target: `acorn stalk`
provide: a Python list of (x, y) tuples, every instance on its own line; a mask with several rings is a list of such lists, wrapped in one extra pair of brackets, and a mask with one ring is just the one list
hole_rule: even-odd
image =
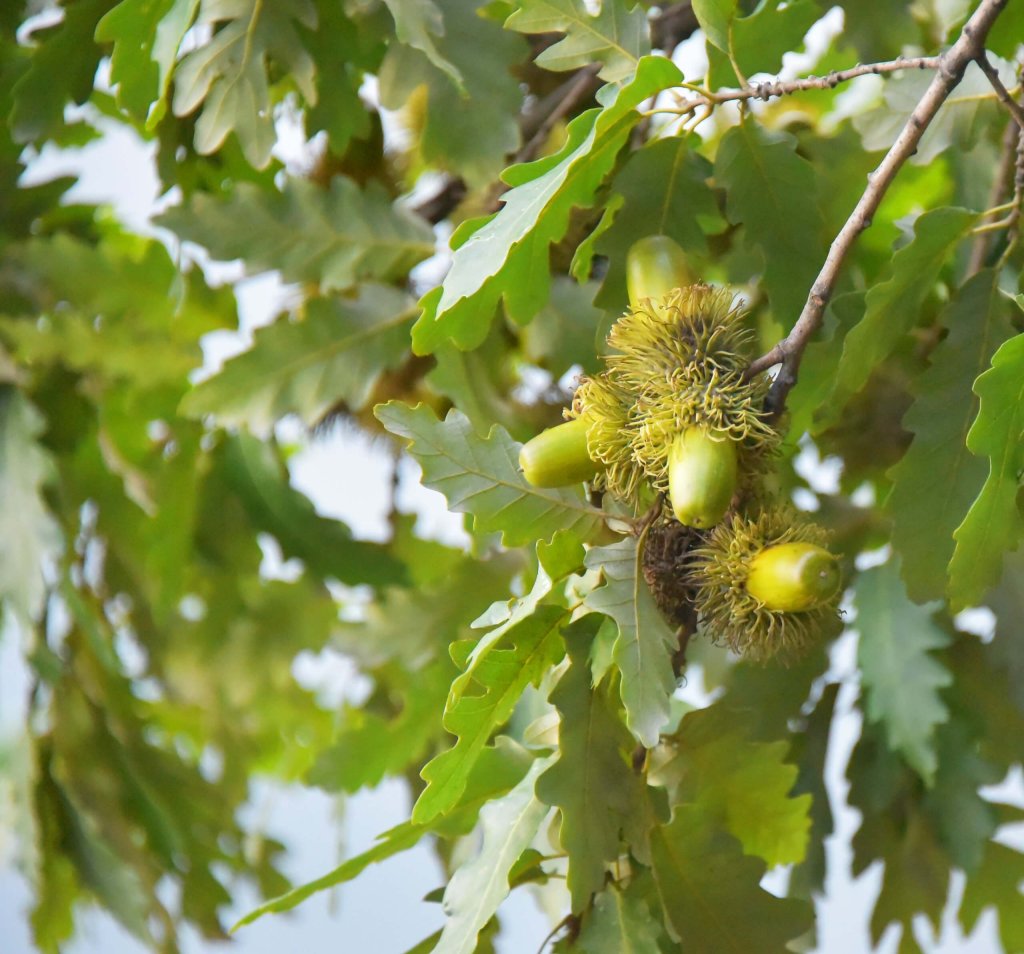
[(538, 487), (560, 487), (584, 482), (593, 478), (601, 470), (601, 465), (592, 459), (588, 450), (587, 431), (591, 423), (587, 417), (580, 417), (547, 429), (528, 441), (520, 450), (519, 461), (525, 479), (532, 485)]
[(668, 454), (668, 482), (669, 496), (673, 512), (681, 524), (698, 529), (707, 529), (719, 523), (729, 509), (738, 481), (738, 459), (736, 442), (723, 434), (713, 434), (698, 425), (685, 430), (672, 441)]

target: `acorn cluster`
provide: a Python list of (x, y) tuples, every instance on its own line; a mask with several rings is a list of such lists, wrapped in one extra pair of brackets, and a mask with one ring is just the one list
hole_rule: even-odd
[(763, 488), (782, 438), (763, 409), (770, 381), (765, 375), (748, 376), (754, 337), (731, 290), (687, 283), (683, 251), (666, 236), (652, 236), (633, 245), (626, 260), (630, 308), (611, 328), (605, 371), (581, 381), (564, 423), (537, 436), (523, 447), (520, 460), (526, 479), (541, 487), (586, 482), (637, 512), (656, 499), (654, 521), (648, 525), (645, 573), (664, 612), (679, 623), (695, 616), (703, 633), (753, 659), (794, 656), (820, 635), (835, 618), (842, 584), (838, 564), (826, 547), (827, 532), (798, 518), (792, 508), (773, 502)]

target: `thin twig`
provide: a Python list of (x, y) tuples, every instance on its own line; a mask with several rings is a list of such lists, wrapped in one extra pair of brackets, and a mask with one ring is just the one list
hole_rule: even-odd
[(1020, 225), (1024, 202), (1024, 127), (1019, 130), (1016, 153), (1013, 206), (1009, 217), (1010, 221), (1007, 230), (1007, 244), (999, 260), (999, 267), (1005, 265), (1018, 243), (1020, 236)]
[(1024, 129), (1024, 109), (1016, 102), (1002, 82), (997, 72), (988, 59), (983, 49), (976, 58), (976, 62), (985, 74), (996, 93), (1000, 101), (1012, 115), (1018, 127)]
[(747, 372), (750, 377), (781, 363), (766, 402), (766, 409), (774, 416), (781, 414), (788, 393), (796, 383), (800, 360), (808, 343), (821, 324), (825, 309), (835, 289), (843, 263), (861, 232), (868, 228), (885, 194), (903, 164), (913, 155), (922, 136), (944, 102), (961, 80), (968, 64), (979, 56), (990, 28), (1008, 0), (983, 0), (964, 26), (957, 42), (938, 58), (935, 75), (889, 151), (869, 178), (867, 187), (832, 244), (801, 313), (789, 334), (751, 364)]
[[(1010, 211), (1014, 204), (1000, 202), (1009, 190), (1011, 177), (1013, 173), (1021, 131), (1014, 122), (1007, 122), (1000, 149), (1000, 161), (989, 194), (987, 211), (981, 217), (1003, 214)], [(991, 247), (991, 236), (984, 234), (977, 237), (972, 248), (966, 274), (971, 277), (983, 268), (987, 260)]]
[(749, 85), (736, 89), (725, 89), (713, 93), (705, 91), (692, 84), (680, 84), (695, 94), (694, 98), (684, 99), (678, 111), (683, 116), (692, 112), (700, 106), (713, 106), (732, 101), (744, 101), (754, 99), (765, 101), (802, 91), (833, 89), (839, 85), (864, 75), (877, 75), (911, 69), (938, 69), (942, 57), (915, 57), (911, 58), (899, 58), (889, 61), (858, 65), (844, 70), (835, 71), (823, 76), (811, 76), (789, 81), (766, 81)]

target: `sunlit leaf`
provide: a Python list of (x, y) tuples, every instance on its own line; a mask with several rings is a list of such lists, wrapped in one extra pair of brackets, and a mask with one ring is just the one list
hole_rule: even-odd
[(445, 712), (444, 727), (458, 739), (453, 747), (443, 752), (426, 765), (421, 773), (427, 784), (413, 808), (413, 820), (421, 824), (449, 811), (459, 802), (471, 772), (494, 731), (506, 722), (526, 687), (537, 682), (564, 652), (560, 631), (568, 611), (558, 606), (540, 606), (535, 612), (504, 632), (501, 639), (491, 644), (486, 653), (477, 656), (453, 684)]
[(891, 560), (885, 565), (863, 572), (856, 583), (857, 628), (860, 634), (858, 655), (866, 698), (865, 712), (868, 719), (881, 725), (891, 749), (900, 753), (928, 784), (933, 783), (937, 762), (935, 727), (948, 718), (948, 710), (938, 691), (952, 682), (952, 676), (930, 652), (948, 645), (949, 636), (931, 620), (933, 608), (916, 606), (907, 599), (896, 561)]
[(519, 0), (516, 11), (506, 21), (506, 28), (525, 33), (565, 33), (562, 39), (546, 48), (535, 60), (538, 65), (553, 71), (564, 71), (580, 69), (594, 63), (602, 63), (599, 76), (607, 82), (620, 82), (633, 75), (640, 57), (650, 51), (646, 13), (640, 4), (631, 7), (629, 0), (605, 0), (596, 11), (581, 0)]
[(989, 472), (980, 493), (954, 534), (957, 543), (950, 566), (950, 600), (955, 609), (979, 603), (987, 590), (999, 581), (1005, 552), (1017, 549), (1024, 527), (1024, 514), (1017, 503), (1024, 463), (1024, 336), (1020, 334), (1003, 343), (993, 357), (990, 368), (976, 380), (973, 388), (980, 400), (980, 409), (967, 437), (967, 445), (973, 455), (989, 458)]
[(548, 247), (566, 233), (572, 208), (592, 206), (596, 192), (611, 169), (639, 116), (636, 108), (646, 97), (679, 81), (681, 74), (671, 62), (658, 56), (641, 59), (635, 78), (623, 87), (607, 86), (599, 96), (603, 107), (583, 113), (569, 124), (566, 144), (556, 155), (507, 170), (503, 177), (511, 189), (505, 194), (503, 209), (492, 218), (467, 221), (453, 237), (453, 265), (441, 286), (423, 298), (424, 313), (413, 332), (414, 349), (419, 353), (429, 352), (446, 338), (467, 349), (482, 342), (500, 298), (504, 298), (509, 312), (517, 322), (526, 323), (549, 298)]
[(480, 813), (482, 839), (478, 853), (454, 873), (444, 893), (443, 904), (447, 919), (435, 952), (439, 954), (472, 954), (477, 948), (477, 936), (509, 892), (509, 875), (513, 866), (534, 838), (549, 809), (534, 793), (535, 784), (541, 774), (550, 763), (550, 759), (537, 759), (519, 784), (506, 795), (484, 806)]
[(653, 746), (669, 719), (671, 696), (676, 687), (676, 678), (672, 668), (672, 656), (677, 647), (677, 638), (660, 613), (644, 578), (641, 564), (642, 556), (635, 538), (630, 537), (612, 545), (592, 548), (587, 554), (586, 567), (601, 571), (604, 583), (586, 596), (584, 605), (590, 610), (611, 617), (619, 629), (613, 649), (613, 659), (621, 674), (621, 695), (625, 707), (627, 724), (636, 738), (647, 747)]
[(0, 598), (25, 620), (36, 618), (41, 610), (46, 589), (44, 567), (58, 555), (61, 537), (58, 527), (42, 497), (43, 487), (53, 474), (53, 460), (37, 442), (44, 426), (41, 415), (19, 392), (9, 385), (0, 385), (0, 481), (4, 490), (0, 494), (0, 537), (5, 543), (0, 549)]
[(308, 102), (316, 103), (315, 66), (298, 33), (297, 23), (314, 30), (317, 24), (316, 9), (311, 0), (285, 0), (269, 4), (240, 3), (236, 0), (203, 0), (196, 24), (213, 30), (210, 40), (188, 53), (176, 69), (173, 109), (176, 116), (187, 116), (202, 105), (195, 131), (195, 146), (200, 155), (215, 152), (232, 132), (237, 135), (247, 159), (257, 169), (268, 165), (275, 140), (268, 71), (270, 59), (286, 69)]

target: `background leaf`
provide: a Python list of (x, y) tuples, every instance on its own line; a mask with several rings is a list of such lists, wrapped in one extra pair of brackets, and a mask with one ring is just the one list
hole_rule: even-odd
[(866, 700), (865, 713), (868, 719), (881, 724), (891, 749), (900, 753), (928, 784), (933, 781), (937, 764), (934, 729), (950, 715), (938, 692), (952, 681), (951, 675), (929, 651), (947, 646), (950, 637), (931, 620), (931, 609), (916, 606), (908, 601), (894, 559), (884, 565), (862, 573), (856, 584), (857, 627), (860, 633), (858, 656)]
[(306, 425), (313, 426), (341, 401), (354, 411), (365, 407), (382, 373), (398, 366), (408, 355), (408, 328), (418, 312), (413, 299), (398, 290), (380, 285), (361, 285), (356, 298), (314, 298), (308, 302), (301, 317), (280, 316), (274, 323), (256, 330), (251, 348), (228, 361), (218, 373), (200, 383), (183, 401), (182, 412), (194, 417), (213, 416), (224, 426), (245, 426), (252, 434), (267, 438), (279, 420), (295, 413)]
[(0, 473), (4, 489), (0, 497), (0, 536), (6, 542), (0, 553), (0, 598), (24, 619), (38, 618), (45, 592), (43, 567), (58, 555), (61, 534), (42, 497), (43, 486), (53, 473), (53, 465), (49, 456), (37, 442), (44, 425), (40, 413), (11, 386), (0, 384)]
[(287, 281), (316, 283), (323, 291), (344, 290), (366, 279), (384, 281), (402, 276), (414, 265), (434, 252), (434, 240), (428, 225), (403, 208), (394, 205), (381, 187), (373, 183), (363, 189), (345, 176), (335, 176), (326, 191), (309, 181), (290, 179), (283, 191), (272, 193), (242, 182), (226, 200), (200, 194), (184, 205), (159, 215), (157, 222), (188, 240), (205, 246), (215, 258), (229, 260), (241, 257), (252, 271), (279, 269)]

